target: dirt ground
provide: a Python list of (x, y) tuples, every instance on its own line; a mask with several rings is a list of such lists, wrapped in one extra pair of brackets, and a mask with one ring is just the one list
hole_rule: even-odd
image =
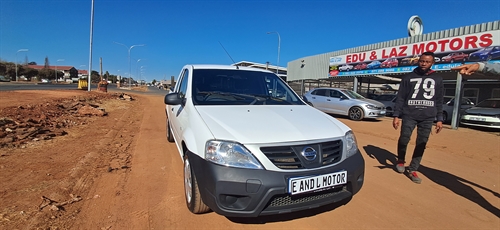
[[(346, 205), (329, 206), (297, 213), (248, 219), (227, 218), (212, 212), (201, 215), (191, 214), (185, 206), (182, 175), (183, 171), (182, 161), (174, 144), (166, 142), (163, 97), (130, 93), (134, 100), (119, 100), (118, 94), (70, 90), (72, 91), (22, 91), (0, 92), (0, 165), (0, 229), (500, 229), (500, 132), (460, 128), (454, 131), (447, 126), (442, 133), (431, 135), (420, 169), (422, 184), (414, 184), (405, 175), (396, 173), (393, 168), (398, 132), (392, 129), (389, 117), (373, 121), (355, 122), (338, 117), (355, 131), (360, 150), (366, 162), (365, 185)], [(93, 112), (86, 113), (79, 109), (86, 106)], [(414, 146), (410, 143), (409, 154)]]

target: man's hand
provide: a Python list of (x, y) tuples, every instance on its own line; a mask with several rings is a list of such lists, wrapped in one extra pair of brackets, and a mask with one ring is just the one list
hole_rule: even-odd
[(393, 122), (393, 126), (395, 130), (397, 130), (399, 126), (400, 122), (398, 117), (394, 117)]
[(475, 63), (471, 64), (467, 64), (452, 68), (451, 70), (459, 70), (460, 74), (469, 75), (473, 74), (473, 73), (479, 69), (479, 64)]
[(436, 134), (440, 133), (443, 127), (443, 125), (441, 121), (437, 121), (439, 122), (436, 122)]

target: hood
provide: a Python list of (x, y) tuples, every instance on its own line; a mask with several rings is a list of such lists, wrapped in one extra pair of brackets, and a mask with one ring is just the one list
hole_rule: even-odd
[(306, 105), (302, 106), (293, 105), (295, 106), (270, 105), (266, 106), (245, 105), (243, 106), (196, 106), (197, 111), (216, 139), (225, 140), (231, 140), (246, 144), (287, 142), (324, 139), (336, 137), (343, 137), (349, 128), (338, 120), (312, 107)]
[(467, 114), (476, 115), (486, 115), (491, 116), (500, 115), (500, 108), (495, 108), (477, 107), (473, 107), (471, 108), (470, 108), (465, 111)]
[(353, 99), (356, 100), (364, 102), (380, 107), (385, 107), (384, 104), (378, 101), (371, 99), (366, 98), (362, 99)]

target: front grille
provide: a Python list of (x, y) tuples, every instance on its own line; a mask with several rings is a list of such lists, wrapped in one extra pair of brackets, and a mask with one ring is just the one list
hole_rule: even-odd
[(343, 187), (339, 187), (331, 189), (318, 192), (295, 196), (287, 195), (287, 194), (275, 196), (272, 198), (267, 208), (283, 207), (286, 206), (301, 204), (324, 199), (334, 196), (340, 192), (346, 190), (346, 186), (341, 186)]
[(338, 140), (340, 141), (327, 142), (322, 144), (322, 164), (323, 166), (335, 163), (339, 161), (340, 161), (342, 154), (342, 141)]
[[(341, 140), (332, 141), (308, 145), (285, 146), (265, 147), (261, 147), (260, 149), (273, 164), (277, 167), (281, 169), (299, 169), (320, 167), (336, 163), (340, 161), (342, 156), (342, 147), (343, 145)], [(306, 147), (313, 147), (317, 152), (317, 159), (313, 162), (308, 162), (302, 155), (301, 157), (300, 151)]]

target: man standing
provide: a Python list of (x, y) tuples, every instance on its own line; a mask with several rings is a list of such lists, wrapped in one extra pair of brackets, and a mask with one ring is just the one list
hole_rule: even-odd
[(398, 92), (393, 115), (393, 127), (397, 130), (400, 124), (400, 116), (402, 120), (401, 130), (397, 148), (398, 158), (396, 169), (399, 173), (405, 173), (405, 159), (407, 147), (413, 131), (417, 126), (417, 136), (416, 143), (411, 162), (409, 166), (409, 176), (412, 181), (416, 183), (422, 183), (416, 172), (420, 164), (432, 127), (434, 121), (437, 120), (436, 127), (436, 134), (442, 130), (443, 110), (443, 94), (444, 90), (442, 77), (437, 75), (431, 68), (434, 63), (434, 52), (424, 52), (419, 59), (418, 66), (413, 72), (406, 75), (402, 78)]

